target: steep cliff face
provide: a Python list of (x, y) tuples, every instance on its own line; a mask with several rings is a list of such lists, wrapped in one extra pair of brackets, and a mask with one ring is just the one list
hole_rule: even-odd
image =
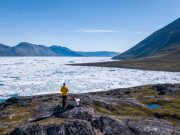
[(113, 59), (131, 59), (147, 57), (151, 56), (156, 55), (162, 51), (164, 49), (179, 45), (180, 45), (180, 18), (178, 18), (178, 19), (171, 23), (159, 30), (155, 32), (139, 43), (130, 49), (123, 53), (117, 56), (113, 57)]

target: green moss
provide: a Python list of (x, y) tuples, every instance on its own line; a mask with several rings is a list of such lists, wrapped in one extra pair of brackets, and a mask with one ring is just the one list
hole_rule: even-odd
[(0, 128), (0, 133), (4, 132), (5, 129), (4, 128)]
[(149, 109), (139, 107), (127, 105), (111, 105), (111, 107), (110, 108), (103, 106), (100, 104), (97, 103), (95, 104), (94, 105), (95, 112), (96, 111), (100, 113), (112, 115), (128, 116), (147, 116), (151, 113)]
[(152, 104), (159, 104), (160, 102), (158, 98), (137, 98), (139, 102), (145, 104), (145, 105)]
[(160, 104), (161, 107), (157, 109), (153, 109), (151, 110), (152, 114), (150, 115), (153, 115), (159, 118), (166, 119), (170, 119), (171, 121), (175, 121), (174, 123), (180, 123), (180, 122), (176, 122), (179, 121), (180, 121), (180, 92), (175, 92), (177, 93), (165, 95), (161, 95), (159, 98), (158, 96), (155, 98), (137, 98), (141, 103), (145, 104), (145, 105), (154, 103), (159, 104)]
[(8, 133), (8, 135), (18, 126), (15, 124), (11, 124), (13, 125), (8, 125), (8, 126), (4, 128), (0, 128), (0, 135), (2, 134), (3, 135), (7, 135)]
[(63, 118), (49, 118), (42, 120), (35, 122), (40, 125), (45, 125), (43, 126), (48, 125), (61, 124), (65, 122), (65, 119)]
[(131, 91), (131, 96), (135, 98), (142, 98), (152, 96), (157, 96), (158, 94), (158, 92), (152, 88), (147, 86), (144, 86), (142, 89), (133, 91), (132, 93)]
[(162, 99), (161, 101), (161, 103), (160, 101), (162, 107), (155, 112), (153, 112), (157, 117), (162, 118), (166, 118), (179, 119), (180, 121), (180, 100), (178, 99), (174, 99), (176, 100), (170, 100), (172, 101), (168, 103), (166, 102), (167, 103), (162, 103)]
[(94, 106), (95, 111), (100, 113), (107, 114), (111, 114), (112, 112), (104, 108), (98, 106)]
[(28, 119), (29, 118), (35, 115), (37, 113), (33, 111), (35, 106), (22, 106), (15, 105), (8, 107), (6, 110), (2, 110), (1, 113), (8, 113), (10, 117), (11, 114), (12, 116), (12, 118), (7, 117), (3, 118), (1, 118), (1, 122), (3, 122), (7, 124), (9, 126), (7, 127), (4, 129), (3, 130), (5, 131), (2, 131), (2, 134), (8, 133), (15, 129), (17, 127), (22, 123)]
[(118, 112), (120, 115), (131, 116), (148, 116), (150, 113), (151, 112), (147, 109), (139, 107), (131, 106), (119, 106)]
[(28, 116), (15, 116), (13, 117), (11, 118), (13, 119), (9, 118), (2, 118), (1, 121), (4, 122), (17, 122), (22, 120), (26, 118)]
[(94, 102), (94, 109), (98, 112), (104, 114), (118, 116), (133, 116), (137, 117), (138, 116), (142, 117), (151, 116), (155, 116), (162, 119), (166, 119), (176, 124), (180, 124), (180, 92), (172, 93), (164, 95), (158, 95), (158, 92), (154, 89), (151, 87), (146, 86), (140, 89), (136, 89), (129, 92), (125, 93), (127, 96), (128, 97), (136, 98), (137, 100), (145, 105), (151, 104), (153, 103), (160, 104), (161, 107), (157, 109), (151, 109), (139, 107), (128, 105), (116, 105), (118, 104), (105, 105), (100, 102)]

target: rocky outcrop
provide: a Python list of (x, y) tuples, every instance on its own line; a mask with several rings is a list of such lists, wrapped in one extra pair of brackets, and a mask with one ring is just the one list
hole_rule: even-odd
[(152, 86), (158, 91), (160, 95), (172, 93), (180, 90), (180, 84), (173, 84), (175, 85), (169, 84), (160, 84)]
[[(180, 134), (179, 117), (179, 103), (180, 91), (179, 84), (159, 84), (157, 85), (151, 85), (131, 88), (110, 90), (110, 91), (86, 93), (69, 95), (66, 108), (62, 108), (60, 104), (61, 100), (60, 94), (39, 95), (37, 96), (19, 97), (11, 98), (0, 104), (0, 134), (23, 135), (71, 135), (95, 135), (93, 134), (102, 135), (100, 134), (109, 135), (176, 135)], [(71, 103), (71, 96), (77, 97), (81, 99), (81, 107), (74, 107)], [(162, 105), (156, 110), (152, 110), (148, 108), (146, 103), (154, 103)]]
[(127, 125), (131, 130), (133, 132), (137, 135), (175, 135), (173, 134), (177, 135), (180, 134), (180, 127), (179, 129), (175, 128), (169, 123), (166, 121), (158, 119), (152, 118), (148, 118), (150, 119), (142, 119), (138, 120), (140, 119), (134, 120), (127, 120), (126, 123)]
[(80, 120), (72, 119), (74, 120), (67, 120), (66, 122), (62, 123), (57, 123), (48, 125), (48, 124), (46, 125), (34, 123), (31, 123), (25, 124), (21, 126), (16, 129), (10, 134), (15, 135), (94, 135), (94, 132), (91, 125), (88, 121)]
[(99, 131), (101, 133), (107, 135), (153, 135), (159, 135), (180, 134), (180, 129), (178, 129), (174, 128), (171, 124), (165, 121), (156, 119), (125, 119), (121, 120), (114, 117), (99, 115), (98, 115), (91, 109), (80, 107), (75, 108), (64, 112), (60, 115), (57, 117), (65, 119), (65, 120), (62, 124), (62, 122), (59, 123), (57, 122), (53, 124), (49, 124), (46, 122), (48, 124), (39, 124), (37, 121), (32, 123), (27, 123), (22, 125), (14, 130), (11, 134), (16, 135), (49, 135), (53, 134), (60, 135), (94, 135), (95, 133), (95, 129)]
[(6, 108), (7, 106), (18, 103), (19, 99), (14, 97), (13, 98), (7, 99), (6, 102), (2, 103), (0, 103), (0, 110), (2, 110)]

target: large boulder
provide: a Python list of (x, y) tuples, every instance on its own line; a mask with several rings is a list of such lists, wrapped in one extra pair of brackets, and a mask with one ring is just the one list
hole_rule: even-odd
[(65, 130), (64, 125), (56, 123), (58, 124), (54, 125), (47, 125), (45, 126), (37, 124), (31, 123), (27, 124), (25, 124), (15, 129), (11, 134), (14, 135), (55, 135), (53, 134), (60, 135), (65, 135)]
[(12, 135), (94, 135), (94, 131), (92, 127), (91, 128), (91, 124), (87, 121), (75, 119), (71, 120), (68, 120), (63, 123), (46, 124), (32, 123), (25, 124), (15, 129), (11, 134)]
[(131, 130), (132, 131), (136, 134), (139, 135), (179, 135), (180, 133), (180, 128), (176, 128), (172, 126), (172, 124), (166, 121), (155, 118), (148, 118), (144, 119), (130, 120), (128, 120), (126, 122), (126, 124)]
[(123, 121), (110, 117), (102, 117), (100, 118), (101, 122), (101, 128), (100, 130), (103, 134), (108, 135), (135, 135)]
[(160, 95), (162, 95), (175, 92), (180, 92), (180, 84), (173, 84), (175, 85), (169, 84), (156, 84), (158, 85), (154, 85), (153, 88), (154, 88), (158, 91)]
[(15, 97), (14, 97), (7, 99), (4, 103), (0, 103), (0, 110), (2, 110), (6, 108), (6, 107), (10, 105), (17, 104), (19, 101), (19, 99)]
[(68, 111), (66, 111), (62, 113), (61, 113), (57, 116), (62, 118), (69, 119), (76, 119), (85, 120), (91, 123), (91, 125), (95, 128), (99, 129), (101, 124), (100, 121), (100, 117), (97, 115), (96, 114), (93, 109), (81, 107), (75, 107), (75, 108)]
[(90, 109), (82, 107), (75, 107), (75, 108), (68, 111), (66, 111), (63, 113), (59, 115), (61, 117), (71, 119), (77, 119), (88, 120), (88, 121), (96, 117), (97, 117), (97, 116), (94, 111), (93, 109)]
[(95, 134), (93, 129), (91, 125), (88, 121), (75, 119), (74, 120), (70, 120), (66, 121), (64, 125), (65, 127), (65, 134), (68, 135), (93, 135)]

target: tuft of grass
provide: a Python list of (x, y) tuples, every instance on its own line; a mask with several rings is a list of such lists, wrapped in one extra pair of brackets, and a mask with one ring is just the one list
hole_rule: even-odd
[(120, 104), (122, 105), (116, 105), (115, 103), (113, 106), (112, 104), (110, 108), (100, 105), (102, 104), (95, 103), (94, 106), (95, 111), (99, 113), (110, 115), (123, 116), (146, 116), (150, 115), (151, 111), (149, 109), (145, 108), (138, 107), (134, 106), (126, 105)]
[(4, 132), (5, 129), (4, 128), (0, 128), (0, 133)]
[(153, 111), (154, 115), (160, 118), (169, 118), (176, 119), (180, 120), (180, 100), (178, 99), (173, 99), (175, 100), (171, 100), (171, 102), (167, 103), (168, 102), (164, 103), (163, 103), (162, 99), (159, 103), (161, 104), (161, 109), (160, 107), (157, 111)]
[(49, 118), (42, 120), (35, 123), (42, 125), (48, 125), (55, 124), (60, 123), (58, 124), (66, 122), (65, 121), (65, 119), (61, 118)]
[(9, 107), (5, 110), (2, 110), (0, 113), (3, 114), (3, 113), (8, 114), (10, 115), (8, 116), (12, 115), (12, 118), (7, 117), (1, 118), (1, 122), (3, 122), (7, 124), (8, 126), (5, 128), (1, 129), (1, 134), (7, 134), (13, 130), (17, 127), (22, 123), (26, 121), (29, 118), (35, 115), (37, 113), (33, 111), (35, 106), (34, 105), (26, 106), (25, 106), (14, 105)]
[(7, 123), (13, 122), (17, 122), (25, 119), (27, 116), (15, 116), (13, 117), (11, 118), (13, 119), (9, 118), (2, 118), (1, 121), (4, 122), (9, 122)]
[[(151, 109), (151, 115), (153, 115), (159, 118), (163, 119), (167, 119), (172, 122), (176, 124), (179, 124), (180, 126), (180, 92), (174, 92), (176, 93), (166, 94), (168, 95), (163, 95), (158, 97), (158, 96), (153, 97), (155, 98), (141, 97), (143, 95), (140, 95), (137, 99), (142, 103), (146, 105), (149, 104), (154, 104), (152, 103), (159, 104), (161, 107), (157, 109)], [(149, 92), (145, 92), (145, 93), (149, 93), (150, 91), (149, 90), (146, 91), (149, 91)]]
[(135, 98), (138, 98), (151, 97), (149, 96), (153, 97), (158, 96), (158, 92), (154, 89), (153, 88), (148, 86), (144, 86), (143, 88), (139, 90), (135, 90), (131, 92), (131, 96)]
[(94, 102), (93, 106), (96, 112), (103, 114), (116, 116), (139, 117), (137, 116), (141, 117), (154, 116), (158, 118), (167, 120), (171, 122), (175, 125), (180, 125), (180, 92), (176, 92), (163, 95), (158, 95), (158, 93), (153, 87), (149, 86), (145, 86), (139, 89), (136, 89), (126, 93), (126, 97), (129, 97), (137, 99), (137, 100), (145, 105), (152, 104), (159, 104), (160, 106), (160, 108), (154, 109), (143, 108), (130, 105), (116, 104), (107, 105), (103, 104), (100, 102)]

